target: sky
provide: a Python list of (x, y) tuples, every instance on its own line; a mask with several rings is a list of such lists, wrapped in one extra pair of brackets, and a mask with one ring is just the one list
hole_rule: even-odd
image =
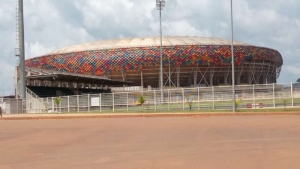
[[(149, 37), (159, 36), (159, 14), (156, 8), (155, 0), (24, 0), (24, 6), (25, 38), (25, 51), (26, 59), (43, 55), (54, 50), (76, 44), (100, 40), (111, 39), (126, 37)], [(233, 0), (234, 30), (234, 40), (265, 47), (276, 49), (281, 53), (284, 61), (281, 74), (278, 80), (279, 83), (286, 83), (295, 82), (300, 76), (300, 64), (299, 60), (300, 46), (300, 0)], [(166, 0), (166, 6), (162, 12), (162, 18), (163, 36), (197, 36), (223, 38), (230, 40), (231, 36), (230, 23), (230, 0)], [(5, 95), (14, 94), (14, 83), (13, 79), (14, 75), (15, 67), (18, 63), (18, 58), (15, 57), (16, 39), (16, 0), (0, 0), (0, 93)]]

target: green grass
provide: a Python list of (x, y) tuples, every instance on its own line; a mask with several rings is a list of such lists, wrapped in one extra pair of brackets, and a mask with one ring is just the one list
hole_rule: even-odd
[[(111, 109), (104, 110), (104, 107), (101, 112), (98, 110), (92, 110), (92, 108), (90, 112), (87, 112), (87, 108), (81, 108), (81, 111), (78, 113), (96, 113), (94, 114), (101, 113), (183, 113), (185, 112), (205, 113), (232, 112), (232, 101), (228, 100), (229, 101), (217, 101), (211, 102), (213, 101), (197, 102), (193, 102), (192, 107), (192, 111), (190, 111), (188, 103), (182, 104), (184, 103), (173, 103), (167, 104), (149, 105), (145, 104), (143, 107), (134, 105), (128, 107), (128, 112), (127, 110), (127, 106), (122, 107), (118, 106), (115, 107), (115, 112)], [(295, 112), (300, 111), (300, 108), (293, 108), (287, 107), (285, 110), (283, 107), (283, 99), (279, 99), (275, 98), (276, 108), (273, 108), (274, 100), (272, 99), (263, 99), (255, 100), (256, 104), (260, 103), (269, 104), (270, 108), (256, 109), (247, 109), (246, 106), (249, 103), (254, 103), (254, 100), (243, 100), (238, 107), (238, 112), (291, 112)], [(294, 103), (300, 103), (300, 98), (293, 98)], [(291, 107), (292, 99), (287, 99), (287, 105)], [(46, 111), (40, 114), (48, 114)], [(75, 114), (79, 112), (77, 112), (70, 113)], [(184, 110), (182, 109), (184, 104)], [(225, 105), (227, 107), (221, 107)], [(73, 111), (77, 111), (74, 108)], [(154, 110), (156, 106), (156, 111)], [(58, 113), (61, 114), (63, 113)]]
[[(213, 109), (207, 110), (202, 110), (204, 109), (196, 110), (194, 109), (190, 111), (187, 107), (185, 110), (180, 109), (167, 111), (168, 110), (163, 110), (163, 111), (159, 109), (157, 111), (151, 110), (146, 110), (145, 107), (143, 111), (140, 106), (139, 108), (133, 109), (135, 110), (129, 109), (128, 113), (126, 109), (124, 110), (116, 109), (115, 112), (112, 112), (112, 110), (104, 111), (100, 112), (99, 110), (95, 111), (87, 112), (88, 111), (76, 112), (72, 112), (68, 113), (64, 112), (60, 113), (50, 113), (53, 114), (107, 114), (105, 113), (114, 114), (123, 113), (127, 114), (142, 113), (151, 113), (155, 114), (168, 113), (228, 113), (226, 112), (230, 113), (233, 111), (231, 110), (211, 110)], [(265, 108), (263, 109), (237, 109), (237, 113), (274, 113), (278, 112), (295, 113), (300, 113), (300, 108), (285, 108), (287, 109), (281, 108)], [(49, 114), (47, 113), (35, 113), (38, 114)]]

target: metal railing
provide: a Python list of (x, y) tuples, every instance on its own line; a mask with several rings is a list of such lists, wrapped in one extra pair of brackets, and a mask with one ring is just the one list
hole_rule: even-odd
[[(23, 100), (23, 113), (53, 113), (57, 112), (66, 113), (89, 112), (139, 112), (143, 111), (152, 112), (158, 112), (167, 111), (171, 112), (191, 110), (203, 111), (216, 110), (232, 110), (232, 90), (231, 86), (216, 86), (214, 87), (180, 88), (163, 90), (163, 92), (158, 90), (146, 91), (116, 92), (112, 93), (92, 94), (83, 95), (65, 96), (61, 97), (60, 103), (56, 104), (54, 97), (48, 98), (36, 98)], [(300, 107), (300, 83), (291, 83), (289, 84), (276, 84), (254, 85), (240, 85), (235, 87), (237, 99), (242, 99), (238, 109), (261, 108), (297, 107)], [(139, 104), (139, 98), (142, 96), (146, 97), (144, 105)]]
[(33, 98), (36, 99), (41, 98), (33, 92), (28, 88), (26, 88), (26, 98), (30, 97), (28, 98), (31, 99)]

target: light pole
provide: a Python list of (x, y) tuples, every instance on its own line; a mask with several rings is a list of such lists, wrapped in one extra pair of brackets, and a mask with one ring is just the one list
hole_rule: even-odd
[(233, 1), (232, 3), (233, 0), (231, 0), (231, 51), (232, 57), (231, 61), (232, 65), (232, 93), (233, 97), (232, 95), (233, 101), (233, 113), (237, 112), (236, 111), (236, 108), (235, 103), (236, 105), (235, 101), (236, 103), (235, 94), (235, 72), (234, 72), (235, 70), (234, 65), (235, 67), (234, 63), (235, 65), (234, 53), (233, 38), (233, 7), (232, 9), (233, 5)]
[(156, 6), (159, 11), (160, 21), (160, 80), (159, 78), (160, 82), (161, 98), (161, 102), (163, 102), (163, 70), (162, 55), (162, 31), (161, 16), (161, 12), (165, 6), (165, 0), (156, 0)]
[(18, 0), (18, 20), (19, 24), (18, 22), (19, 39), (20, 55), (20, 61), (19, 65), (20, 73), (20, 86), (21, 90), (20, 95), (22, 99), (25, 99), (26, 97), (26, 83), (25, 66), (25, 54), (24, 37), (24, 25), (23, 8), (23, 0)]

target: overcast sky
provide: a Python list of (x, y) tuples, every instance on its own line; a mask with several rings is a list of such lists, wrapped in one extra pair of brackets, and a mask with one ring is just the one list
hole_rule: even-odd
[[(125, 37), (136, 37), (159, 36), (159, 23), (158, 12), (155, 7), (155, 0), (24, 0), (25, 34), (26, 59), (42, 55), (53, 50), (71, 45), (98, 40)], [(300, 75), (300, 11), (300, 0), (234, 0), (234, 39), (238, 41), (271, 48), (278, 50), (282, 54), (284, 62), (281, 74), (278, 80), (281, 83), (295, 82)], [(166, 6), (162, 13), (163, 29), (163, 35), (174, 36), (200, 36), (230, 39), (230, 0), (166, 0)], [(14, 89), (13, 82), (14, 70), (19, 60), (14, 55), (14, 50), (16, 42), (15, 0), (0, 0), (0, 88), (1, 96), (3, 89), (5, 94), (14, 94)]]

